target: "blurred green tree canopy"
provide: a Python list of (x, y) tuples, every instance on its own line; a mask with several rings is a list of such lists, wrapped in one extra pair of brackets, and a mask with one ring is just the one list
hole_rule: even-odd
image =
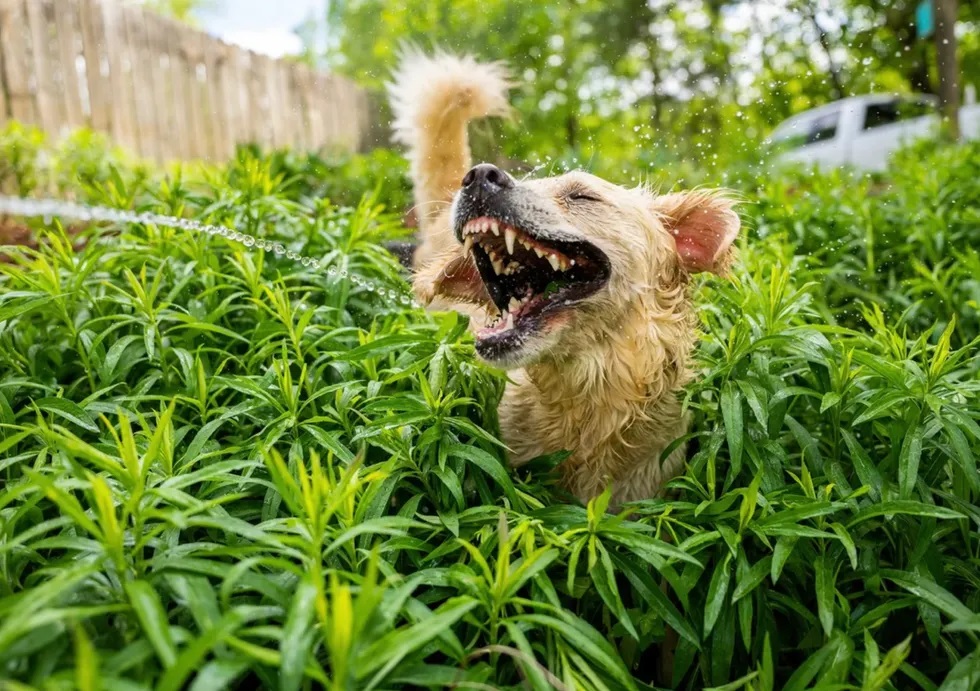
[[(575, 0), (564, 2), (481, 0), (410, 0), (396, 4), (383, 0), (328, 0), (325, 18), (329, 37), (325, 63), (379, 89), (395, 64), (398, 46), (405, 41), (507, 61), (521, 82), (513, 97), (520, 116), (500, 140), (507, 155), (521, 159), (534, 151), (544, 162), (560, 160), (603, 167), (604, 161), (628, 161), (650, 170), (679, 160), (701, 168), (723, 166), (751, 157), (773, 126), (790, 115), (840, 97), (876, 91), (933, 93), (937, 82), (933, 42), (916, 36), (915, 11), (918, 0), (643, 0)], [(980, 85), (980, 3), (959, 3), (961, 83)]]

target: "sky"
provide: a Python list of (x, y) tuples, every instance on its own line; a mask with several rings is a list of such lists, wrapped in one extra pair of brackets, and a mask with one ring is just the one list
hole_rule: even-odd
[(214, 8), (202, 10), (198, 15), (204, 29), (228, 42), (276, 57), (300, 50), (300, 41), (291, 31), (311, 15), (311, 11), (322, 15), (325, 5), (324, 0), (214, 0)]

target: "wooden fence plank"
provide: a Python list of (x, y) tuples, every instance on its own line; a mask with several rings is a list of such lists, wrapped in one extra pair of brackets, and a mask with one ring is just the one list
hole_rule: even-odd
[(135, 112), (138, 125), (139, 147), (140, 153), (151, 158), (158, 159), (162, 158), (160, 128), (158, 122), (158, 112), (154, 100), (154, 73), (152, 51), (149, 46), (143, 20), (144, 13), (138, 8), (124, 7), (121, 16), (126, 46), (126, 58), (129, 64), (129, 78)]
[(197, 157), (207, 160), (213, 160), (218, 158), (217, 147), (219, 120), (214, 89), (218, 83), (210, 81), (213, 76), (208, 71), (210, 38), (202, 32), (193, 32), (195, 46), (197, 50), (196, 83), (197, 104), (201, 122), (202, 142)]
[(28, 124), (39, 124), (37, 106), (32, 88), (33, 62), (30, 57), (30, 51), (27, 28), (27, 16), (22, 0), (4, 0), (4, 17), (5, 27), (3, 32), (4, 40), (0, 47), (4, 52), (4, 64), (10, 112), (13, 118)]
[(304, 66), (300, 72), (301, 78), (300, 88), (304, 99), (304, 126), (308, 132), (308, 148), (313, 149), (321, 142), (322, 135), (319, 120), (319, 99), (315, 91), (316, 87), (316, 74), (309, 68)]
[(33, 78), (32, 90), (35, 95), (38, 122), (45, 131), (55, 134), (59, 131), (62, 119), (59, 107), (61, 101), (58, 97), (53, 69), (49, 59), (49, 41), (48, 28), (45, 16), (45, 7), (47, 3), (42, 0), (24, 0), (30, 44), (30, 58), (32, 65)]
[(224, 55), (221, 45), (216, 41), (205, 39), (202, 43), (204, 51), (204, 61), (206, 73), (206, 90), (210, 105), (209, 123), (211, 135), (211, 146), (208, 154), (213, 160), (225, 160), (229, 154), (227, 141), (228, 106), (225, 101), (224, 84), (224, 71), (223, 67)]
[(110, 102), (111, 84), (108, 72), (108, 62), (104, 52), (105, 36), (103, 18), (96, 0), (81, 0), (79, 17), (81, 29), (82, 51), (85, 69), (82, 84), (85, 95), (84, 103), (89, 126), (104, 133), (113, 132), (112, 115)]
[(4, 45), (10, 47), (18, 34), (17, 26), (14, 22), (14, 3), (9, 0), (0, 0), (0, 88), (0, 96), (3, 100), (3, 109), (0, 113), (0, 118), (13, 118), (13, 105), (10, 99), (10, 71), (6, 64), (10, 60), (17, 61), (17, 54), (4, 49)]
[(110, 90), (101, 95), (107, 100), (101, 105), (111, 110), (112, 135), (117, 143), (138, 152), (139, 140), (132, 99), (132, 84), (124, 67), (125, 57), (124, 45), (119, 41), (123, 33), (122, 29), (121, 8), (115, 2), (100, 2), (95, 5), (100, 9), (103, 32), (101, 38), (105, 47), (105, 57), (107, 62)]
[(265, 146), (269, 146), (271, 142), (269, 134), (269, 114), (264, 83), (261, 56), (249, 50), (248, 57), (248, 101), (252, 106), (248, 142)]
[(175, 31), (171, 31), (171, 70), (174, 81), (174, 93), (180, 105), (177, 110), (177, 125), (181, 130), (182, 151), (181, 158), (192, 161), (200, 150), (200, 137), (194, 99), (194, 83), (197, 79), (194, 66), (194, 57), (191, 53), (192, 49), (186, 36)]
[(251, 56), (249, 52), (229, 47), (229, 51), (232, 56), (233, 72), (235, 80), (234, 87), (239, 117), (234, 132), (234, 142), (236, 146), (247, 143), (253, 140), (253, 121), (255, 117), (255, 104), (250, 98), (250, 64)]
[(172, 92), (169, 46), (167, 42), (167, 28), (161, 21), (157, 14), (147, 11), (140, 11), (142, 34), (143, 67), (141, 79), (144, 90), (153, 110), (154, 126), (154, 136), (156, 143), (156, 159), (165, 162), (175, 158), (174, 139), (178, 134), (175, 126), (174, 107)]
[(259, 87), (261, 91), (261, 96), (267, 118), (266, 129), (267, 135), (265, 141), (268, 147), (276, 148), (280, 145), (281, 137), (281, 124), (279, 116), (279, 111), (282, 104), (276, 96), (276, 85), (273, 60), (265, 55), (258, 55), (259, 71)]
[(79, 8), (77, 0), (57, 0), (53, 4), (56, 32), (56, 39), (54, 43), (57, 47), (62, 79), (62, 96), (67, 117), (67, 125), (73, 129), (87, 124), (82, 106), (80, 82), (78, 70), (78, 59), (81, 53), (81, 42), (78, 12)]
[(158, 78), (164, 116), (164, 131), (168, 145), (163, 156), (164, 160), (179, 160), (188, 158), (189, 145), (186, 132), (187, 128), (185, 118), (185, 94), (182, 77), (183, 71), (183, 63), (179, 56), (179, 45), (170, 25), (157, 16), (149, 17), (152, 39), (160, 55), (160, 72)]
[[(0, 123), (10, 117), (9, 106), (7, 95), (7, 88), (4, 63), (4, 56), (2, 48), (0, 48)], [(5, 14), (7, 10), (0, 4), (0, 46), (3, 46), (4, 36)]]

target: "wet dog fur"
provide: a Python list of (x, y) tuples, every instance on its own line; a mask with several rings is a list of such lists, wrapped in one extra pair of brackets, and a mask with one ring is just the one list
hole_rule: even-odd
[[(722, 192), (705, 190), (659, 195), (643, 187), (628, 189), (581, 171), (546, 178), (518, 180), (488, 163), (473, 168), (468, 141), (468, 122), (490, 116), (512, 116), (506, 93), (513, 86), (503, 65), (441, 53), (405, 52), (388, 90), (395, 115), (395, 140), (408, 148), (421, 241), (410, 255), (415, 295), (432, 310), (455, 310), (469, 316), (480, 356), (491, 364), (509, 370), (510, 379), (499, 407), (501, 432), (512, 466), (561, 449), (572, 452), (559, 468), (564, 486), (584, 503), (612, 486), (612, 505), (657, 496), (666, 482), (684, 470), (684, 445), (663, 458), (666, 448), (689, 430), (678, 394), (692, 376), (691, 355), (697, 339), (697, 320), (690, 294), (690, 276), (703, 270), (724, 274), (732, 260), (740, 223), (733, 200)], [(499, 235), (502, 228), (516, 229), (520, 241), (560, 257), (562, 279), (579, 271), (583, 280), (570, 282), (567, 294), (575, 298), (554, 303), (532, 297), (534, 315), (514, 318), (510, 334), (494, 318), (508, 309), (489, 294), (512, 279), (489, 272), (489, 257), (508, 258)], [(542, 266), (523, 249), (529, 265)], [(568, 262), (577, 257), (580, 264), (568, 270)], [(517, 314), (530, 313), (527, 303)]]

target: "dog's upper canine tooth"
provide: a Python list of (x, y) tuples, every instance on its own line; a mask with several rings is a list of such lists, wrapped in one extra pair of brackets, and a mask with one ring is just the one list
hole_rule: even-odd
[(509, 254), (513, 254), (515, 242), (517, 234), (513, 228), (507, 227), (504, 232), (505, 236), (505, 243), (507, 250)]

